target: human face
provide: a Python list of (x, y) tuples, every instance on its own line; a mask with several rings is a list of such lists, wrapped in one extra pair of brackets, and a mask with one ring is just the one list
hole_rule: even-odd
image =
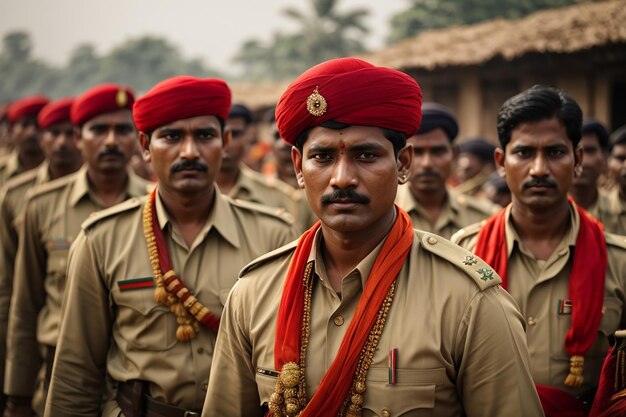
[(82, 157), (78, 147), (73, 125), (67, 121), (48, 126), (43, 132), (41, 143), (44, 153), (50, 165), (62, 167), (67, 166), (75, 166), (79, 164)]
[(100, 114), (83, 124), (78, 141), (78, 146), (86, 163), (90, 169), (102, 172), (116, 173), (125, 169), (134, 151), (136, 145), (137, 135), (133, 122), (131, 112), (126, 109), (113, 112)]
[(426, 133), (413, 136), (406, 141), (413, 146), (413, 159), (410, 186), (414, 193), (434, 192), (444, 190), (446, 182), (451, 173), (455, 152), (445, 132), (442, 129), (438, 128)]
[(151, 164), (160, 186), (170, 193), (185, 194), (194, 194), (210, 190), (220, 167), (223, 144), (227, 144), (230, 139), (230, 132), (226, 131), (222, 136), (222, 129), (218, 118), (214, 116), (200, 116), (191, 118), (179, 120), (157, 128), (150, 137), (141, 131), (140, 136), (144, 159)]
[(478, 157), (468, 152), (463, 152), (465, 153), (460, 153), (458, 157), (455, 171), (457, 179), (461, 182), (465, 181), (474, 177), (480, 173), (483, 167), (483, 165)]
[(556, 207), (564, 202), (573, 180), (575, 169), (579, 169), (582, 153), (580, 149), (575, 152), (571, 141), (568, 137), (565, 128), (556, 117), (535, 122), (520, 123), (511, 133), (511, 138), (504, 152), (499, 147), (496, 151), (495, 158), (500, 173), (504, 174), (512, 195), (513, 202), (527, 207), (531, 209), (540, 209)]
[(40, 137), (41, 139), (41, 131), (38, 127), (36, 117), (32, 116), (28, 116), (20, 119), (13, 124), (11, 128), (11, 138), (15, 146), (27, 152), (41, 152)]
[(251, 126), (247, 125), (244, 119), (239, 117), (234, 118), (228, 118), (226, 121), (226, 128), (230, 130), (231, 132), (232, 139), (228, 146), (224, 146), (222, 154), (222, 163), (221, 170), (227, 172), (231, 172), (237, 170), (246, 152), (251, 139), (252, 131)]
[(609, 163), (616, 182), (622, 190), (626, 190), (626, 144), (618, 144), (614, 145), (611, 153)]
[(311, 130), (303, 147), (302, 154), (296, 147), (292, 147), (292, 155), (299, 184), (304, 188), (312, 210), (321, 220), (325, 227), (340, 233), (372, 230), (389, 224), (394, 215), (394, 202), (400, 175), (406, 175), (409, 170), (412, 156), (410, 147), (406, 147), (400, 151), (396, 160), (392, 144), (383, 134), (382, 130), (376, 127), (352, 126), (339, 130), (318, 126)]
[(573, 182), (573, 186), (595, 187), (598, 178), (606, 170), (606, 162), (605, 155), (601, 148), (596, 134), (592, 133), (587, 133), (582, 135), (582, 136), (579, 146), (582, 150), (583, 157), (581, 166), (582, 170), (579, 176), (575, 176)]
[(274, 143), (272, 149), (276, 165), (276, 172), (279, 179), (295, 187), (298, 187), (295, 171), (291, 156), (291, 145), (279, 138)]

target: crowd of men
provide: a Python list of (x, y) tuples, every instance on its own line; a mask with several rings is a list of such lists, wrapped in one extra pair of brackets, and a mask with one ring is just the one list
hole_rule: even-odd
[(497, 117), (497, 144), (482, 138), (459, 138), (459, 125), (452, 111), (439, 103), (424, 102), (418, 81), (399, 71), (348, 57), (320, 63), (295, 79), (262, 122), (247, 106), (232, 103), (230, 88), (223, 80), (179, 76), (163, 80), (139, 98), (127, 87), (110, 83), (93, 87), (76, 97), (52, 101), (42, 96), (20, 98), (0, 108), (0, 409), (3, 417), (107, 417), (484, 416), (615, 417), (626, 414), (626, 126), (609, 133), (602, 123), (585, 115), (566, 91), (537, 85), (504, 101)]

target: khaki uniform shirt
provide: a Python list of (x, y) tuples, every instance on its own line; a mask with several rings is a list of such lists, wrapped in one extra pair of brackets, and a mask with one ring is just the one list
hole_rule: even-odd
[(622, 235), (626, 235), (626, 202), (620, 197), (619, 188), (618, 186), (605, 195), (607, 202), (607, 206), (603, 213), (600, 214), (601, 218), (598, 219), (604, 223), (606, 232)]
[[(8, 330), (6, 371), (4, 392), (9, 395), (32, 396), (41, 363), (39, 344), (50, 347), (56, 346), (60, 321), (60, 312), (66, 280), (66, 267), (69, 247), (80, 230), (80, 224), (93, 213), (106, 207), (90, 190), (86, 165), (74, 174), (60, 178), (33, 189), (28, 193), (14, 272), (14, 289), (11, 306)], [(119, 202), (131, 197), (145, 195), (148, 191), (148, 183), (129, 171), (127, 190)], [(91, 322), (90, 316), (82, 316), (81, 318)]]
[(466, 194), (477, 198), (486, 199), (484, 192), (482, 188), (484, 184), (488, 181), (490, 174), (477, 174), (477, 175), (459, 184), (455, 189), (458, 193)]
[[(49, 181), (48, 165), (45, 161), (37, 169), (25, 172), (7, 181), (0, 196), (0, 340), (7, 341), (7, 332), (9, 309), (13, 285), (14, 262), (17, 253), (19, 225), (21, 222), (26, 192), (31, 188)], [(0, 343), (0, 387), (4, 386), (4, 376), (6, 353), (6, 343)]]
[[(70, 254), (67, 289), (59, 341), (45, 415), (51, 417), (88, 416), (118, 416), (120, 411), (112, 393), (101, 415), (99, 409), (106, 374), (114, 381), (142, 380), (147, 382), (150, 396), (159, 401), (190, 410), (202, 408), (207, 386), (216, 337), (214, 331), (204, 328), (189, 342), (181, 342), (176, 340), (177, 320), (166, 306), (155, 303), (153, 287), (130, 290), (122, 290), (123, 281), (153, 277), (143, 231), (143, 208), (146, 198), (133, 200), (106, 211), (86, 223)], [(297, 237), (292, 218), (289, 214), (274, 215), (275, 210), (245, 202), (235, 202), (217, 192), (214, 205), (206, 224), (190, 247), (172, 224), (161, 202), (157, 200), (157, 216), (169, 249), (174, 269), (197, 298), (213, 313), (220, 315), (228, 294), (241, 268), (253, 259), (291, 241)]]
[[(497, 275), (483, 281), (478, 269), (491, 269), (474, 256), (468, 266), (462, 262), (470, 253), (439, 237), (416, 230), (411, 250), (397, 279), (397, 289), (372, 364), (367, 373), (362, 416), (446, 417), (459, 416), (543, 416), (530, 373), (522, 318), (510, 296), (497, 284), (501, 281)], [(274, 351), (276, 320), (285, 278), (295, 249), (295, 243), (265, 256), (244, 269), (226, 304), (202, 417), (238, 417), (263, 416), (260, 405), (268, 402), (275, 386)], [(335, 357), (354, 314), (365, 284), (382, 243), (343, 278), (340, 296), (331, 288), (320, 251), (320, 232), (308, 261), (314, 263), (315, 276), (312, 293), (311, 330), (306, 360), (306, 378), (307, 398), (311, 397)], [(388, 384), (388, 351), (397, 348), (397, 384)]]
[(0, 160), (0, 187), (4, 185), (9, 179), (14, 177), (26, 171), (19, 162), (18, 154), (16, 151), (12, 151), (11, 153)]
[(455, 191), (447, 188), (447, 197), (445, 205), (441, 212), (437, 220), (433, 225), (427, 212), (419, 203), (411, 191), (408, 184), (398, 187), (398, 193), (396, 199), (397, 204), (409, 214), (415, 229), (426, 231), (437, 234), (448, 239), (456, 232), (462, 228), (482, 220), (497, 212), (497, 208), (491, 203), (484, 201), (480, 201), (472, 197), (458, 193)]
[[(561, 308), (561, 300), (568, 300), (568, 287), (574, 251), (580, 223), (577, 211), (571, 209), (571, 228), (547, 261), (538, 260), (525, 248), (512, 224), (510, 215), (511, 205), (507, 207), (505, 231), (507, 248), (509, 256), (508, 267), (508, 281), (509, 291), (515, 300), (527, 322), (527, 336), (534, 380), (538, 383), (555, 387), (577, 396), (590, 388), (597, 386), (601, 368), (609, 346), (607, 338), (617, 330), (626, 326), (626, 238), (606, 233), (608, 260), (605, 285), (604, 312), (596, 342), (586, 354), (583, 369), (584, 382), (580, 389), (571, 389), (563, 384), (569, 372), (569, 357), (564, 347), (565, 336), (571, 325), (571, 308)], [(469, 227), (459, 232), (453, 237), (453, 241), (471, 250), (475, 250), (480, 224)]]
[(272, 207), (282, 208), (294, 216), (297, 222), (297, 227), (299, 231), (303, 231), (307, 227), (302, 221), (309, 221), (309, 213), (306, 212), (308, 205), (302, 195), (296, 195), (293, 188), (277, 178), (266, 176), (255, 171), (240, 163), (240, 174), (236, 183), (227, 195), (233, 199), (248, 201)]

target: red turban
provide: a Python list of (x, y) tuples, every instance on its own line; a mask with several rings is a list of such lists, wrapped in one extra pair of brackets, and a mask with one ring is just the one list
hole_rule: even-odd
[(31, 96), (16, 101), (11, 104), (8, 109), (7, 115), (10, 122), (14, 123), (25, 117), (32, 116), (37, 116), (38, 114), (45, 105), (49, 103), (49, 99), (43, 96)]
[(130, 88), (121, 86), (114, 84), (102, 84), (86, 91), (76, 99), (71, 109), (70, 114), (71, 120), (74, 125), (80, 126), (91, 119), (101, 114), (126, 109), (131, 110), (135, 99), (133, 92)]
[(70, 121), (70, 113), (71, 107), (75, 100), (74, 98), (64, 98), (47, 104), (41, 111), (38, 116), (38, 124), (40, 128), (45, 129), (55, 124), (61, 123), (66, 121)]
[(305, 130), (330, 120), (348, 124), (380, 127), (402, 132), (408, 137), (412, 136), (420, 127), (422, 96), (421, 89), (415, 80), (402, 72), (384, 67), (377, 67), (362, 60), (351, 58), (340, 58), (327, 61), (309, 69), (293, 81), (279, 100), (276, 110), (276, 121), (281, 137), (290, 144), (294, 144), (298, 136)]
[(137, 129), (143, 132), (149, 132), (159, 127), (178, 120), (201, 116), (216, 116), (223, 120), (227, 118), (231, 104), (231, 92), (225, 81), (218, 79), (201, 79), (189, 76), (177, 76), (165, 80), (157, 84), (134, 104), (133, 115)]

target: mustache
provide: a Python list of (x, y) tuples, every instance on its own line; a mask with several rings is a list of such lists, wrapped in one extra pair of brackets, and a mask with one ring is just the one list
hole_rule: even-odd
[(98, 158), (110, 155), (121, 157), (124, 157), (125, 155), (119, 148), (115, 147), (111, 147), (105, 149), (99, 153)]
[(364, 195), (358, 193), (352, 189), (338, 189), (329, 194), (323, 195), (321, 198), (321, 203), (324, 205), (333, 204), (331, 203), (339, 202), (346, 203), (344, 202), (363, 204), (367, 204), (370, 202), (370, 198)]
[(208, 165), (199, 161), (193, 160), (184, 160), (174, 163), (171, 167), (171, 173), (175, 173), (185, 170), (208, 171)]
[(440, 176), (437, 172), (430, 170), (416, 170), (413, 174), (414, 177), (419, 177), (417, 176), (425, 177), (429, 177), (440, 178)]
[(557, 183), (553, 180), (547, 178), (541, 177), (535, 177), (537, 178), (532, 178), (532, 179), (523, 183), (523, 188), (528, 188), (536, 186), (543, 186), (551, 188), (555, 188), (557, 187)]

